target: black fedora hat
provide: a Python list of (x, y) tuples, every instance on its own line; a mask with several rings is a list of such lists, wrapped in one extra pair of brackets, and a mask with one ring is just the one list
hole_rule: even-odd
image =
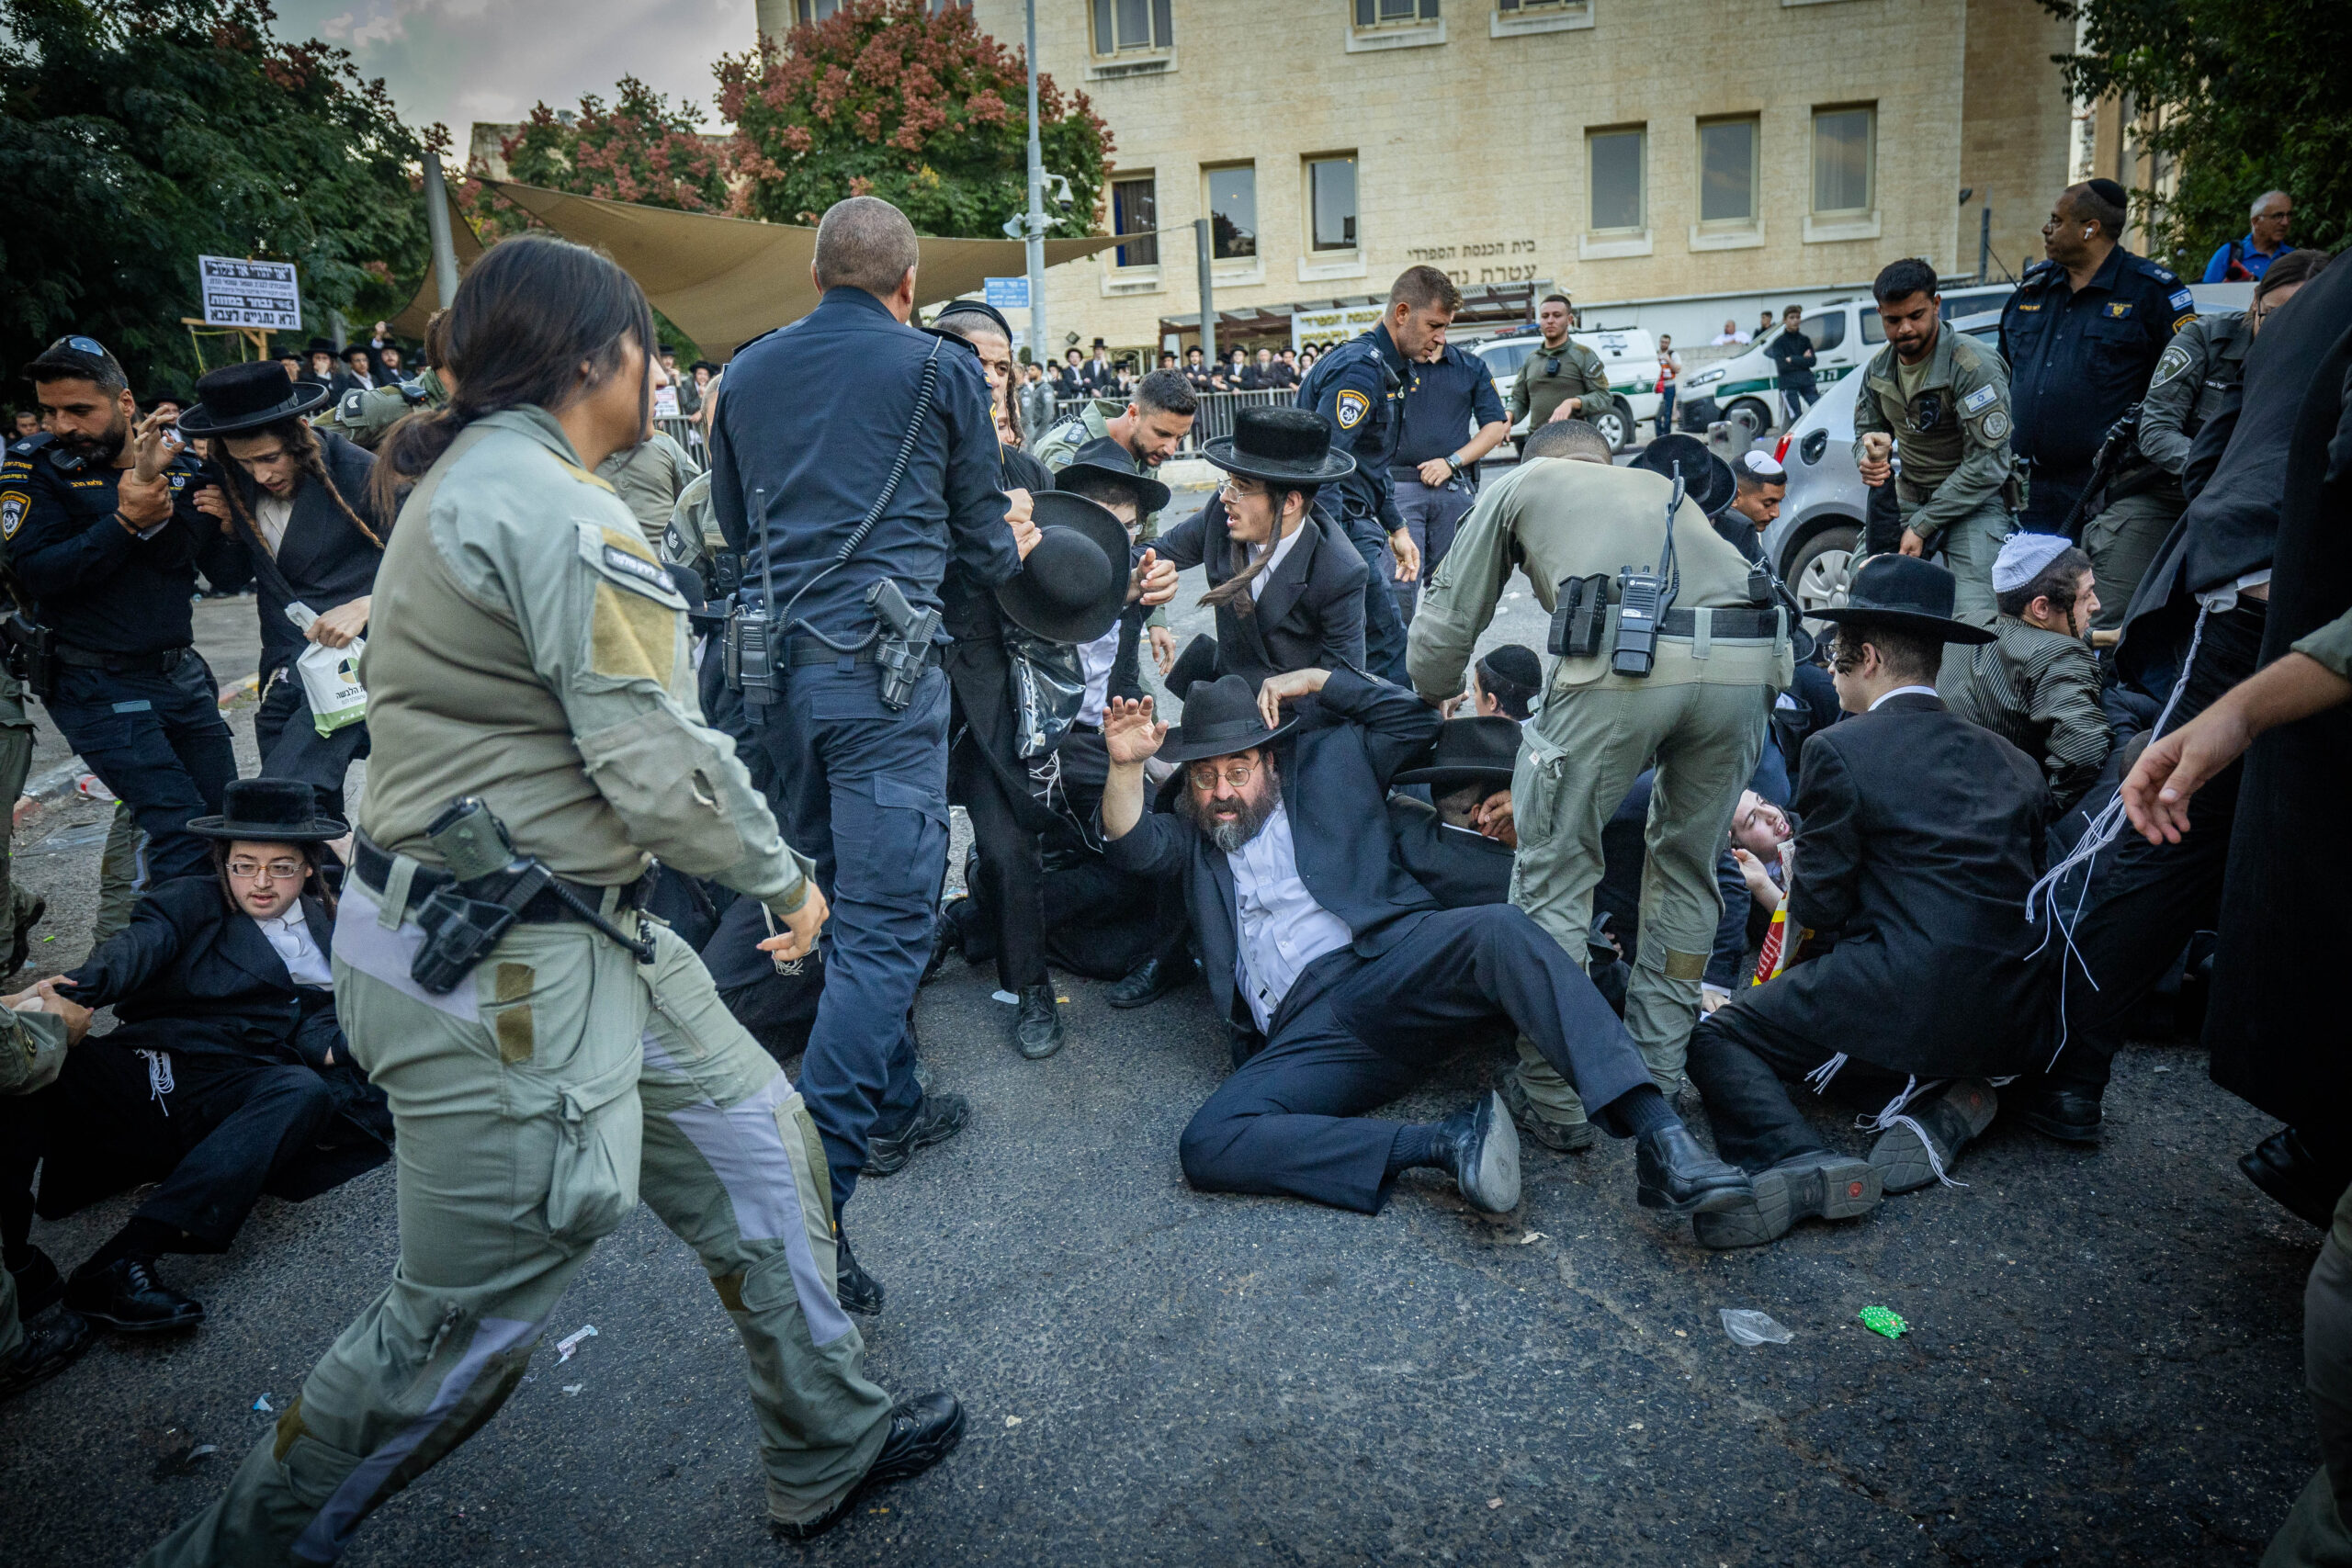
[(1207, 441), (1202, 453), (1211, 464), (1227, 471), (1276, 484), (1322, 485), (1343, 478), (1355, 469), (1351, 455), (1330, 450), (1330, 425), (1311, 410), (1296, 408), (1242, 408), (1236, 415), (1235, 435)]
[(1032, 496), (1033, 518), (1042, 536), (1017, 573), (995, 589), (999, 607), (1018, 626), (1047, 640), (1069, 644), (1091, 642), (1111, 629), (1126, 604), (1131, 541), (1115, 515), (1093, 501), (1057, 491), (1042, 491)]
[(1168, 486), (1137, 467), (1131, 453), (1113, 437), (1104, 436), (1080, 446), (1056, 477), (1057, 489), (1069, 489), (1072, 480), (1093, 478), (1110, 480), (1135, 493), (1139, 517), (1147, 517), (1167, 506), (1173, 493)]
[(347, 824), (317, 815), (315, 792), (310, 784), (297, 781), (264, 777), (232, 781), (225, 788), (222, 814), (190, 819), (187, 831), (219, 840), (241, 840), (270, 842), (317, 843), (340, 838), (349, 831)]
[(1295, 715), (1274, 728), (1265, 727), (1251, 683), (1242, 676), (1229, 673), (1215, 681), (1193, 683), (1183, 701), (1183, 722), (1170, 728), (1158, 754), (1161, 760), (1176, 764), (1233, 754), (1266, 745), (1291, 730), (1298, 721)]
[(279, 361), (265, 360), (225, 367), (198, 378), (197, 406), (183, 410), (177, 427), (189, 436), (224, 435), (254, 429), (306, 414), (332, 400), (332, 389), (316, 383), (291, 381)]
[(1703, 443), (1688, 434), (1674, 433), (1654, 439), (1628, 466), (1647, 469), (1671, 479), (1679, 463), (1688, 496), (1711, 519), (1729, 506), (1736, 492), (1736, 479), (1731, 468), (1707, 449)]
[(305, 358), (311, 355), (323, 354), (333, 357), (340, 358), (342, 352), (329, 340), (320, 337), (313, 337), (303, 351)]
[(1416, 765), (1393, 775), (1392, 784), (1426, 784), (1443, 788), (1476, 783), (1509, 786), (1513, 776), (1520, 742), (1520, 722), (1501, 716), (1473, 716), (1451, 719), (1442, 724), (1429, 749)]
[(1841, 624), (1852, 622), (1881, 624), (1956, 643), (1981, 644), (1996, 641), (1994, 631), (1951, 619), (1957, 580), (1947, 568), (1913, 557), (1884, 553), (1867, 559), (1854, 575), (1845, 604), (1811, 611), (1813, 617)]

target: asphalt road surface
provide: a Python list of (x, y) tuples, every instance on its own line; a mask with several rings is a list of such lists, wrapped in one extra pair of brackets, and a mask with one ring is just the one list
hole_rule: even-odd
[[(2232, 1165), (2271, 1124), (2212, 1084), (2187, 1042), (2134, 1046), (2118, 1060), (2106, 1147), (2066, 1151), (2001, 1122), (1962, 1160), (1958, 1186), (1891, 1200), (1862, 1223), (1805, 1226), (1777, 1247), (1717, 1256), (1636, 1205), (1625, 1145), (1561, 1157), (1529, 1145), (1523, 1208), (1499, 1220), (1465, 1212), (1448, 1183), (1414, 1172), (1381, 1216), (1189, 1191), (1175, 1158), (1180, 1128), (1227, 1070), (1226, 1044), (1197, 987), (1137, 1013), (1108, 1010), (1095, 984), (1069, 980), (1069, 1044), (1043, 1064), (1018, 1058), (989, 974), (953, 964), (922, 998), (921, 1028), (935, 1084), (972, 1098), (971, 1130), (862, 1191), (850, 1214), (861, 1258), (891, 1292), (865, 1336), (873, 1374), (894, 1390), (954, 1389), (970, 1413), (964, 1447), (936, 1472), (875, 1495), (850, 1524), (807, 1550), (771, 1542), (735, 1337), (692, 1255), (641, 1210), (586, 1264), (527, 1380), (496, 1421), (368, 1523), (346, 1563), (590, 1563), (1375, 1564), (2253, 1563), (2317, 1460), (2301, 1392), (2301, 1290), (2321, 1237), (2248, 1186)], [(111, 1341), (0, 1414), (0, 1558), (24, 1565), (120, 1562), (212, 1497), (309, 1366), (382, 1284), (396, 1255), (390, 1168), (300, 1207), (266, 1201), (230, 1254), (165, 1265), (210, 1311), (206, 1326), (176, 1342)], [(28, 825), (23, 874), (51, 900), (43, 973), (78, 961), (90, 919), (99, 810), (74, 804)], [(1434, 1117), (1469, 1100), (1505, 1063), (1473, 1052), (1383, 1115)], [(121, 1198), (35, 1235), (70, 1268), (128, 1213)], [(1788, 1344), (1741, 1348), (1721, 1327), (1722, 1308), (1762, 1309), (1793, 1332)], [(1856, 1313), (1876, 1303), (1911, 1324), (1895, 1342), (1865, 1331)], [(1832, 1143), (1863, 1148), (1846, 1107), (1817, 1113)], [(560, 1365), (552, 1339), (592, 1323), (599, 1332)], [(1536, 643), (1535, 612), (1521, 599), (1502, 631)], [(232, 644), (238, 604), (206, 605), (206, 623)]]

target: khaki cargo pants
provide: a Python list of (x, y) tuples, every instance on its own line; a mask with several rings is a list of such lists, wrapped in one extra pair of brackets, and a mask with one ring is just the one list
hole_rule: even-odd
[[(1646, 828), (1638, 953), (1627, 987), (1626, 1024), (1661, 1091), (1672, 1096), (1679, 1083), (1700, 999), (1700, 985), (1723, 909), (1715, 871), (1739, 797), (1758, 765), (1772, 697), (1791, 678), (1786, 641), (1659, 638), (1654, 673), (1641, 680), (1608, 675), (1574, 684), (1579, 663), (1589, 674), (1598, 661), (1563, 661), (1523, 734), (1512, 787), (1518, 844), (1510, 901), (1529, 913), (1582, 965), (1603, 858), (1602, 829), (1645, 767), (1657, 769)], [(1533, 1109), (1547, 1122), (1579, 1123), (1586, 1112), (1572, 1086), (1522, 1037), (1520, 1077)]]
[(484, 1425), (517, 1386), (570, 1280), (642, 1196), (666, 1225), (695, 1248), (746, 1348), (773, 1515), (799, 1522), (832, 1507), (870, 1466), (888, 1435), (890, 1397), (864, 1375), (862, 1339), (836, 1300), (828, 1175), (815, 1128), (787, 1078), (725, 1009), (697, 955), (658, 924), (655, 962), (640, 968), (620, 945), (580, 924), (517, 926), (449, 996), (431, 997), (408, 978), (418, 928), (381, 923), (379, 897), (354, 878), (339, 912), (334, 954), (339, 1016), (355, 1058), (387, 1093), (396, 1120), (401, 1256), (390, 1286), (334, 1344), (275, 1427), (247, 1455), (224, 1497), (149, 1552), (149, 1564), (275, 1564), (336, 1560), (366, 1517)]

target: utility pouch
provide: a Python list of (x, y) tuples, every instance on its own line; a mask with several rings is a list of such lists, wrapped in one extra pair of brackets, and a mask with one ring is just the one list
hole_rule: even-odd
[(1608, 577), (1600, 573), (1564, 579), (1559, 585), (1547, 640), (1547, 651), (1557, 658), (1589, 658), (1599, 654), (1606, 623)]

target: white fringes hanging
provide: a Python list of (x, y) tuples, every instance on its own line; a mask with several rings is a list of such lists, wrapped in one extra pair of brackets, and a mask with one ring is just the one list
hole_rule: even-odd
[(1906, 1086), (1875, 1115), (1858, 1116), (1856, 1123), (1859, 1130), (1883, 1133), (1899, 1126), (1908, 1128), (1921, 1142), (1932, 1171), (1940, 1184), (1949, 1187), (1967, 1187), (1948, 1175), (1934, 1141), (1917, 1120), (1904, 1111), (1906, 1105), (1925, 1089), (1932, 1090), (1944, 1080), (1934, 1080), (1923, 1087), (1915, 1075), (1906, 1076)]
[(1840, 1052), (1806, 1075), (1805, 1081), (1817, 1096), (1825, 1094), (1831, 1082), (1849, 1059), (1848, 1054)]
[(175, 1089), (175, 1080), (169, 1055), (165, 1051), (141, 1048), (135, 1053), (145, 1059), (152, 1100), (157, 1103), (165, 1115), (169, 1115), (167, 1098)]

